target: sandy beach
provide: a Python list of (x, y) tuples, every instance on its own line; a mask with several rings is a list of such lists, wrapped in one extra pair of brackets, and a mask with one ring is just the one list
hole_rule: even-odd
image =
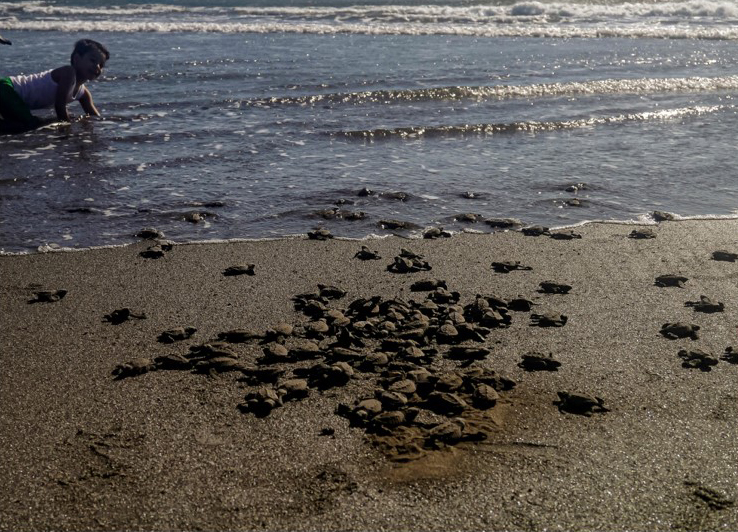
[[(738, 260), (738, 220), (665, 221), (654, 226), (591, 224), (573, 229), (580, 238), (560, 239), (515, 231), (414, 240), (395, 237), (367, 241), (303, 239), (163, 246), (149, 239), (121, 248), (0, 257), (0, 479), (0, 530), (738, 530), (735, 502), (738, 479)], [(355, 256), (363, 244), (381, 258), (365, 260)], [(420, 257), (398, 259), (404, 247)]]

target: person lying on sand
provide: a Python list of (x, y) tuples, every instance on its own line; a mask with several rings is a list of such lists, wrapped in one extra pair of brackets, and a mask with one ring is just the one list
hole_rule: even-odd
[(108, 51), (101, 43), (88, 39), (76, 41), (69, 65), (35, 74), (13, 76), (0, 78), (0, 110), (2, 130), (13, 132), (21, 132), (36, 128), (49, 122), (40, 119), (32, 114), (31, 110), (54, 108), (59, 121), (71, 121), (67, 108), (68, 104), (75, 100), (79, 101), (86, 114), (96, 116), (100, 115), (93, 102), (91, 94), (84, 83), (99, 77), (110, 55)]

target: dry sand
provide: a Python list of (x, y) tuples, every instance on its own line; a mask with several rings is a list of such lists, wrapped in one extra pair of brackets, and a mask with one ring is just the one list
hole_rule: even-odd
[[(700, 349), (719, 359), (730, 345), (738, 351), (738, 262), (712, 260), (714, 250), (738, 251), (738, 220), (661, 222), (652, 239), (628, 238), (634, 226), (595, 223), (577, 229), (583, 238), (567, 241), (512, 232), (417, 241), (390, 238), (365, 243), (383, 258), (366, 262), (354, 258), (361, 242), (298, 240), (176, 246), (157, 260), (140, 257), (151, 241), (122, 248), (0, 257), (0, 479), (0, 530), (228, 530), (235, 529), (298, 530), (736, 530), (738, 365), (722, 359), (708, 371), (683, 367), (679, 349)], [(311, 392), (309, 398), (287, 403), (262, 419), (237, 408), (252, 387), (239, 372), (202, 374), (189, 371), (154, 371), (117, 381), (111, 373), (116, 366), (134, 358), (189, 353), (189, 347), (212, 341), (221, 332), (241, 327), (262, 332), (280, 322), (305, 323), (309, 318), (294, 309), (293, 296), (317, 291), (318, 283), (342, 287), (348, 294), (330, 305), (342, 309), (357, 298), (377, 295), (422, 301), (428, 293), (409, 291), (412, 282), (432, 278), (443, 279), (466, 306), (479, 293), (507, 299), (523, 296), (537, 303), (532, 313), (559, 312), (569, 317), (564, 327), (532, 327), (530, 312), (511, 312), (511, 327), (492, 330), (484, 344), (492, 353), (471, 365), (492, 370), (517, 382), (489, 412), (487, 440), (428, 448), (419, 459), (398, 463), (376, 446), (376, 438), (334, 413), (339, 402), (349, 404), (376, 388), (376, 375), (360, 372), (345, 386)], [(611, 411), (585, 416), (560, 411), (554, 403), (561, 390), (599, 395)], [(403, 246), (423, 255), (433, 270), (405, 275), (386, 271)], [(558, 371), (526, 371), (517, 365), (530, 350), (551, 354), (562, 363)], [(699, 339), (667, 339), (658, 332), (667, 321), (700, 325)], [(162, 331), (184, 325), (198, 329), (190, 339), (169, 344), (156, 341)], [(684, 305), (703, 296), (725, 303), (724, 312), (702, 313)], [(125, 306), (148, 316), (113, 325), (102, 317)], [(540, 281), (565, 282), (574, 288), (566, 295), (538, 293)], [(59, 302), (29, 304), (36, 291), (67, 289)], [(253, 363), (263, 346), (254, 343), (233, 345), (244, 363)], [(656, 275), (677, 274), (689, 278), (682, 288), (654, 286)], [(443, 356), (449, 346), (431, 344), (441, 352), (428, 367), (439, 372), (459, 365)], [(519, 261), (533, 269), (495, 273), (492, 261)], [(255, 263), (255, 275), (223, 276), (225, 267)]]

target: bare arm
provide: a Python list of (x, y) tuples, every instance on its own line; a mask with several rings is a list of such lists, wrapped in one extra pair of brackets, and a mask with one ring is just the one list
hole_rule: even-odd
[(83, 109), (87, 115), (100, 116), (100, 112), (96, 109), (90, 92), (85, 86), (83, 94), (80, 98), (79, 101)]
[(71, 67), (63, 67), (55, 70), (51, 75), (56, 74), (57, 89), (55, 101), (55, 108), (57, 116), (60, 121), (70, 121), (69, 114), (67, 108), (67, 96), (73, 90), (76, 79), (74, 71)]

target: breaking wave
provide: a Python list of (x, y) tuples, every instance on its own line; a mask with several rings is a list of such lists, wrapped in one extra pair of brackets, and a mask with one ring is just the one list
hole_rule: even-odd
[(699, 106), (639, 113), (624, 114), (606, 117), (599, 117), (561, 121), (531, 121), (507, 123), (419, 126), (342, 131), (335, 135), (362, 139), (399, 138), (411, 138), (445, 136), (482, 135), (509, 133), (540, 133), (552, 131), (586, 128), (604, 125), (634, 122), (667, 121), (692, 116), (696, 116), (734, 108), (734, 106)]
[(388, 35), (449, 35), (491, 37), (543, 37), (560, 38), (583, 37), (672, 38), (738, 40), (738, 4), (731, 0), (679, 0), (655, 3), (649, 1), (616, 3), (603, 0), (599, 2), (549, 1), (537, 0), (460, 6), (456, 5), (386, 5), (274, 7), (252, 7), (182, 6), (169, 4), (85, 6), (58, 5), (47, 1), (0, 2), (0, 19), (5, 30), (25, 30), (132, 32), (297, 33), (331, 34), (346, 33)]
[(358, 104), (365, 103), (387, 103), (405, 101), (480, 100), (495, 99), (555, 97), (561, 96), (605, 94), (631, 94), (673, 92), (711, 92), (725, 90), (738, 90), (738, 76), (718, 77), (611, 79), (580, 82), (556, 83), (521, 85), (464, 86), (412, 89), (366, 91), (339, 93), (313, 94), (289, 97), (274, 97), (245, 101), (240, 103), (252, 105), (310, 105), (322, 103)]

